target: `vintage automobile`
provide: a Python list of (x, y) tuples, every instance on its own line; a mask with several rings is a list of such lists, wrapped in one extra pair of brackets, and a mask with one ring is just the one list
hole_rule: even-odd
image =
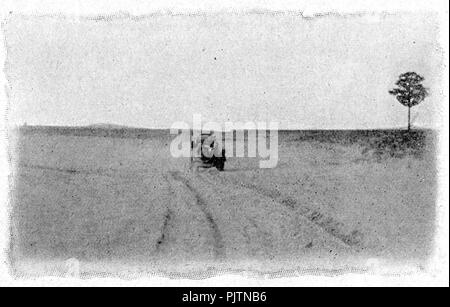
[(225, 151), (217, 140), (214, 133), (202, 133), (200, 137), (191, 141), (191, 169), (196, 171), (200, 168), (210, 168), (214, 167), (223, 172), (226, 159), (225, 155)]

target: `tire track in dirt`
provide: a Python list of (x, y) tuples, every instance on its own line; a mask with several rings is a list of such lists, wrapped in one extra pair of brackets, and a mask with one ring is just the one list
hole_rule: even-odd
[[(219, 174), (216, 178), (224, 184), (231, 184), (238, 188), (242, 188), (251, 190), (265, 197), (267, 197), (285, 206), (291, 210), (295, 210), (308, 222), (321, 229), (330, 236), (339, 241), (344, 245), (349, 248), (357, 250), (361, 248), (362, 234), (358, 231), (354, 231), (349, 234), (340, 231), (339, 227), (340, 223), (334, 220), (330, 217), (326, 217), (321, 213), (304, 206), (300, 206), (296, 200), (290, 197), (283, 197), (282, 193), (278, 191), (271, 191), (249, 183), (240, 182), (238, 183)], [(202, 176), (203, 179), (205, 179), (211, 183), (213, 183), (210, 177)]]
[[(169, 204), (166, 204), (166, 212), (164, 216), (163, 221), (161, 228), (160, 235), (157, 240), (156, 243), (156, 252), (160, 252), (162, 248), (166, 245), (167, 242), (169, 237), (170, 225), (171, 220), (174, 218), (174, 213), (171, 209), (170, 207), (171, 203), (167, 203)], [(174, 192), (169, 180), (166, 175), (162, 175), (167, 184), (167, 188), (169, 195), (172, 195)], [(172, 201), (171, 199), (170, 202)]]
[(209, 210), (207, 202), (204, 200), (200, 194), (194, 187), (191, 183), (188, 178), (184, 177), (180, 172), (176, 171), (170, 171), (169, 176), (174, 180), (183, 184), (195, 199), (197, 205), (203, 213), (206, 220), (211, 231), (213, 239), (213, 247), (214, 253), (216, 258), (220, 259), (225, 257), (226, 255), (225, 245), (224, 244), (222, 235), (218, 226), (213, 216)]
[[(228, 206), (221, 210), (235, 206), (239, 206), (239, 214), (233, 213), (233, 211), (226, 212), (231, 215), (232, 219), (235, 221), (234, 226), (240, 225), (241, 232), (251, 256), (258, 254), (268, 256), (272, 255), (276, 250), (274, 243), (277, 241), (272, 233), (257, 223), (252, 215), (248, 215), (244, 209), (237, 204), (232, 202), (230, 199), (230, 191), (223, 187), (216, 181), (211, 178), (207, 172), (203, 173), (199, 173), (198, 177), (205, 188), (209, 190), (210, 193), (215, 195), (222, 203), (226, 203)], [(239, 190), (234, 190), (234, 194), (239, 194)], [(235, 232), (240, 228), (234, 228)], [(235, 244), (238, 242), (232, 242)]]
[(173, 214), (173, 212), (169, 209), (167, 209), (167, 211), (165, 215), (164, 216), (163, 224), (161, 228), (161, 234), (157, 240), (156, 243), (156, 251), (159, 252), (163, 246), (164, 246), (168, 239), (169, 235), (169, 224), (172, 218)]
[(36, 165), (25, 163), (18, 164), (18, 168), (33, 169), (44, 171), (49, 171), (63, 173), (71, 175), (86, 175), (101, 176), (113, 178), (118, 177), (122, 177), (126, 178), (129, 177), (133, 177), (137, 175), (145, 175), (147, 171), (138, 171), (134, 170), (127, 172), (123, 170), (111, 168), (96, 168), (88, 169), (84, 168), (68, 167), (61, 167), (40, 165)]

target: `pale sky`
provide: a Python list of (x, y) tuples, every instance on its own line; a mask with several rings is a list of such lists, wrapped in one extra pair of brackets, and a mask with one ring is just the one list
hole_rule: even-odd
[(191, 122), (193, 113), (201, 114), (204, 119), (223, 123), (227, 121), (278, 121), (281, 129), (352, 129), (406, 127), (408, 110), (388, 94), (399, 74), (413, 70), (425, 77), (425, 85), (430, 88), (431, 96), (413, 110), (414, 125), (436, 128), (442, 119), (444, 105), (441, 50), (438, 44), (438, 25), (436, 16), (429, 14), (366, 15), (362, 16), (325, 16), (306, 19), (297, 14), (221, 14), (184, 16), (155, 15), (132, 19), (123, 17), (109, 20), (91, 20), (70, 17), (27, 17), (13, 16), (4, 27), (8, 47), (6, 71), (10, 84), (8, 120), (10, 125), (25, 123), (39, 125), (85, 125), (104, 123), (153, 128), (168, 128), (176, 121)]

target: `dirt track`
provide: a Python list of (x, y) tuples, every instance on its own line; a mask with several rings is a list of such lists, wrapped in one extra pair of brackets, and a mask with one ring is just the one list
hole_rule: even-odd
[[(350, 252), (357, 247), (349, 244), (301, 214), (301, 210), (296, 209), (280, 202), (275, 198), (268, 197), (244, 186), (229, 184), (223, 173), (213, 172), (202, 172), (195, 174), (172, 171), (166, 177), (170, 185), (172, 196), (167, 211), (171, 214), (163, 230), (161, 245), (169, 251), (189, 249), (193, 255), (200, 255), (219, 260), (227, 258), (232, 259), (253, 258), (270, 259), (285, 255), (304, 255), (318, 250), (322, 252), (326, 250), (334, 255), (338, 255), (341, 251)], [(175, 230), (186, 229), (182, 234)], [(191, 238), (198, 238), (194, 242)]]
[(429, 255), (433, 232), (434, 208), (434, 184), (432, 156), (420, 159), (410, 156), (387, 159), (380, 163), (356, 145), (327, 144), (291, 141), (280, 144), (279, 164), (276, 169), (260, 170), (256, 159), (229, 158), (223, 173), (213, 169), (189, 173), (187, 160), (173, 159), (167, 154), (169, 140), (163, 137), (145, 140), (35, 134), (23, 138), (15, 161), (13, 207), (13, 234), (12, 255), (16, 264), (34, 260), (60, 261), (76, 257), (93, 271), (105, 271), (98, 268), (97, 262), (117, 262), (127, 265), (137, 263), (166, 272), (189, 270), (198, 271), (210, 266), (225, 268), (271, 271), (318, 267), (341, 268), (355, 265), (354, 259), (361, 259), (363, 264), (369, 258), (402, 260), (424, 259)]

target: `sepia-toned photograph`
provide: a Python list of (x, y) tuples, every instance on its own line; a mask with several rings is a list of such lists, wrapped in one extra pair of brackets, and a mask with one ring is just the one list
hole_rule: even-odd
[(448, 74), (448, 46), (442, 46), (442, 14), (436, 10), (339, 13), (330, 11), (308, 14), (300, 10), (249, 9), (181, 12), (164, 10), (139, 15), (121, 10), (111, 14), (35, 14), (10, 11), (2, 17), (6, 108), (4, 120), (7, 164), (5, 198), (7, 243), (5, 251), (9, 275), (17, 279), (54, 277), (82, 279), (159, 277), (174, 280), (202, 280), (227, 274), (273, 280), (298, 276), (385, 275), (427, 273), (437, 253), (440, 218), (440, 205), (440, 184), (449, 171), (441, 169), (442, 130), (448, 130)]

